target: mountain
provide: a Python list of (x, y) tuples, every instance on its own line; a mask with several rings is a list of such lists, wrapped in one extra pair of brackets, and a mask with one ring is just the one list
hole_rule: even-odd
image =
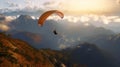
[(110, 45), (110, 49), (107, 49), (112, 52), (118, 61), (120, 62), (120, 57), (119, 59), (120, 55), (120, 52), (119, 54), (120, 48), (119, 50), (120, 46), (120, 34), (115, 34), (117, 35), (114, 35), (110, 37), (109, 36), (109, 41), (107, 41), (112, 43), (111, 47)]
[[(120, 62), (120, 58), (119, 60), (120, 54), (119, 55), (120, 48), (119, 50), (120, 46), (120, 34), (115, 34), (117, 35), (112, 35), (104, 39), (102, 39), (104, 44), (101, 44), (100, 47), (101, 48), (106, 51), (107, 51), (113, 55), (115, 57), (116, 61)], [(95, 41), (99, 43), (100, 43), (100, 40)], [(107, 45), (104, 45), (105, 44)], [(119, 63), (118, 62), (118, 64), (119, 64)]]
[[(54, 62), (54, 57), (53, 57), (45, 52), (45, 51), (41, 49), (42, 50), (38, 50), (32, 47), (26, 42), (19, 39), (14, 39), (10, 37), (11, 36), (4, 34), (6, 33), (0, 33), (0, 67), (4, 66), (5, 67), (10, 67), (8, 66), (13, 67), (17, 67), (26, 66), (41, 67), (55, 67), (55, 65), (59, 62), (55, 61)], [(58, 67), (59, 66), (63, 63), (59, 63)]]
[[(42, 38), (42, 36), (40, 36), (39, 34), (31, 33), (30, 32), (16, 32), (16, 33), (14, 32), (14, 34), (12, 33), (12, 35), (11, 35), (13, 38), (18, 38), (27, 42), (33, 46), (37, 48), (40, 48), (40, 47), (38, 47), (37, 45), (41, 45), (42, 46), (42, 44), (41, 44), (41, 38)], [(41, 47), (41, 48), (43, 48)]]
[[(27, 15), (20, 15), (18, 18), (10, 22), (11, 24), (10, 25), (12, 28), (12, 30), (23, 31), (27, 31), (31, 30), (31, 32), (34, 31), (37, 26), (37, 22), (36, 24), (34, 18), (33, 20), (31, 16)], [(34, 29), (33, 30), (33, 28), (34, 28)]]
[(19, 39), (11, 38), (11, 35), (3, 33), (0, 33), (0, 66), (8, 67), (9, 66), (27, 66), (44, 67), (87, 67), (85, 66), (90, 67), (119, 67), (119, 61), (116, 61), (116, 58), (114, 58), (114, 55), (100, 48), (94, 44), (86, 43), (88, 42), (82, 42), (78, 44), (80, 45), (76, 45), (57, 51), (59, 50), (53, 50), (45, 48), (43, 49), (39, 49), (39, 50), (34, 48), (28, 44), (28, 43), (24, 41)]
[(70, 47), (65, 49), (63, 49), (64, 55), (65, 55), (67, 56), (63, 59), (67, 59), (63, 61), (68, 61), (63, 63), (66, 63), (66, 66), (71, 67), (75, 67), (73, 66), (78, 67), (82, 67), (80, 66), (89, 67), (119, 67), (120, 65), (120, 64), (116, 64), (120, 62), (116, 61), (116, 59), (114, 59), (113, 55), (108, 52), (101, 49), (97, 46), (94, 44), (92, 44), (84, 42), (82, 43), (78, 44), (80, 45)]
[(2, 14), (0, 14), (0, 21), (3, 20), (5, 20), (5, 16)]

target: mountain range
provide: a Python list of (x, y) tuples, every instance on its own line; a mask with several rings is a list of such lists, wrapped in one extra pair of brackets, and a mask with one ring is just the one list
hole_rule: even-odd
[(71, 47), (66, 48), (61, 50), (54, 50), (43, 48), (45, 49), (39, 49), (34, 48), (28, 44), (28, 43), (24, 41), (19, 39), (11, 38), (11, 36), (2, 32), (1, 34), (0, 32), (0, 66), (9, 67), (7, 66), (14, 67), (12, 66), (17, 67), (15, 66), (19, 67), (26, 66), (31, 67), (29, 66), (38, 67), (118, 67), (120, 66), (119, 62), (114, 59), (113, 55), (112, 55), (106, 51), (102, 50), (94, 44), (92, 44), (85, 42), (79, 43), (78, 45)]

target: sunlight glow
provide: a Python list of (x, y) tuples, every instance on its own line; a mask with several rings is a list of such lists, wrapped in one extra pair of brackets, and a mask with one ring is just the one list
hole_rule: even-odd
[(108, 4), (112, 4), (108, 1), (110, 0), (75, 0), (77, 1), (73, 0), (71, 0), (67, 2), (67, 3), (68, 4), (64, 3), (61, 5), (65, 8), (62, 9), (66, 10), (67, 14), (68, 13), (70, 12), (75, 14), (76, 12), (76, 14), (80, 13), (84, 14), (85, 13), (100, 13), (110, 11), (112, 10), (111, 5)]
[(3, 24), (0, 24), (0, 30), (6, 31), (10, 29), (7, 25)]

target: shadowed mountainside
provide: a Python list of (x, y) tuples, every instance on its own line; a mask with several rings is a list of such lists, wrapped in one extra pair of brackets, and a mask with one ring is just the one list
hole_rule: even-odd
[(66, 57), (67, 59), (67, 63), (65, 64), (69, 67), (73, 67), (70, 65), (77, 65), (75, 66), (80, 67), (79, 65), (82, 64), (87, 66), (85, 67), (119, 67), (120, 65), (117, 64), (118, 62), (117, 63), (113, 56), (113, 54), (111, 54), (108, 52), (101, 49), (94, 44), (90, 44), (85, 42), (84, 43), (80, 43), (79, 45), (67, 48), (63, 50), (64, 54), (68, 56)]

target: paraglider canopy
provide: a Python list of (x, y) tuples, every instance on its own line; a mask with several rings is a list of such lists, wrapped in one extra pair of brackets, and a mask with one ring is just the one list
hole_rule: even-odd
[(40, 16), (38, 21), (38, 25), (39, 23), (42, 27), (44, 23), (47, 18), (51, 15), (55, 13), (56, 14), (62, 18), (64, 17), (64, 14), (61, 12), (57, 10), (49, 10), (51, 11), (47, 11)]

